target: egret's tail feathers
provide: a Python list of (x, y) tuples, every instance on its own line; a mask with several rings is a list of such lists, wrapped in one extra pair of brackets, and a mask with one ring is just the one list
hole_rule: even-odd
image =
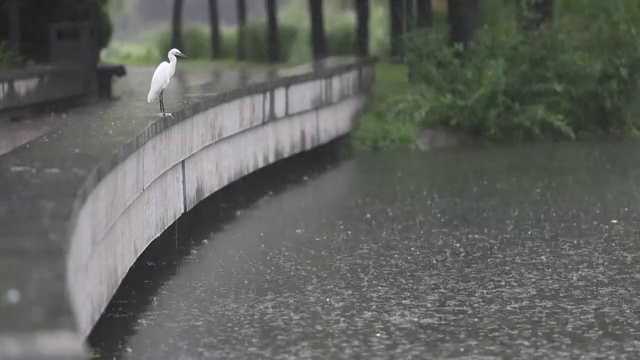
[(150, 92), (147, 97), (147, 99), (148, 103), (152, 103), (155, 99), (157, 97), (157, 93)]

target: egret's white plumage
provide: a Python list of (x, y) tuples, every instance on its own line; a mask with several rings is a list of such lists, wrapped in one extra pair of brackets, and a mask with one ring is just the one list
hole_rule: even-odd
[(167, 87), (170, 81), (170, 77), (172, 76), (175, 71), (175, 63), (172, 67), (168, 62), (164, 61), (158, 66), (153, 75), (151, 82), (150, 90), (148, 94), (147, 100), (149, 103), (153, 102), (156, 98), (160, 91)]
[(163, 91), (168, 85), (172, 76), (174, 75), (177, 62), (176, 56), (188, 57), (180, 52), (179, 50), (174, 48), (169, 51), (167, 57), (168, 55), (169, 62), (165, 61), (158, 65), (155, 71), (152, 78), (149, 92), (146, 100), (150, 103), (154, 101), (159, 94), (160, 96), (160, 107), (163, 114), (165, 113), (162, 95)]

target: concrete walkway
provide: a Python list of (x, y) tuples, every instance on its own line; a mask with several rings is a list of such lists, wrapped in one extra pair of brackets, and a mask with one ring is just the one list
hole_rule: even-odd
[[(82, 121), (107, 111), (123, 111), (121, 99), (139, 98), (145, 100), (148, 91), (151, 78), (155, 67), (135, 67), (127, 67), (127, 76), (121, 79), (115, 79), (113, 86), (113, 90), (116, 101), (105, 101), (95, 104), (74, 108), (62, 113), (51, 113), (8, 123), (0, 123), (0, 155), (4, 154), (17, 147), (69, 123)], [(242, 70), (230, 68), (218, 68), (202, 65), (204, 66), (179, 66), (174, 77), (165, 94), (165, 99), (184, 91), (188, 88), (213, 81), (237, 81), (252, 70)], [(150, 111), (159, 111), (159, 106), (157, 101), (148, 105)]]

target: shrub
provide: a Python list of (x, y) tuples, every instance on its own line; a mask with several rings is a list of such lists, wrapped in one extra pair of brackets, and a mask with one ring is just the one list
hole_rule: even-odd
[(334, 56), (340, 56), (351, 55), (354, 53), (356, 36), (355, 31), (355, 20), (353, 16), (343, 15), (340, 17), (332, 16), (333, 21), (327, 21), (326, 27), (326, 34), (329, 53)]
[[(179, 49), (191, 58), (196, 59), (207, 59), (211, 58), (211, 47), (209, 29), (204, 24), (188, 25), (184, 27), (182, 36), (184, 49)], [(161, 31), (157, 38), (157, 46), (158, 52), (163, 58), (166, 57), (166, 53), (171, 49), (171, 33), (170, 29), (166, 29)]]
[[(266, 45), (267, 45), (267, 26), (266, 22), (254, 22), (247, 25), (245, 33), (245, 51), (247, 56), (247, 60), (254, 62), (267, 62), (268, 60)], [(284, 24), (279, 24), (278, 33), (279, 31), (280, 51), (280, 61), (286, 61), (289, 57), (294, 40), (298, 34), (298, 30), (295, 26)]]
[(432, 100), (429, 104), (414, 101), (415, 93), (399, 100), (419, 114), (424, 114), (420, 120), (423, 126), (448, 126), (497, 140), (555, 139), (607, 134), (635, 134), (640, 124), (635, 99), (640, 78), (640, 3), (623, 0), (600, 1), (596, 0), (572, 0), (558, 1), (555, 21), (535, 34), (524, 34), (516, 24), (515, 9), (500, 0), (488, 1), (492, 9), (484, 13), (493, 14), (465, 51), (449, 47), (446, 26), (410, 34), (407, 38), (407, 61), (412, 80), (426, 86)]
[(19, 57), (13, 52), (8, 43), (4, 42), (0, 42), (0, 69), (8, 68), (9, 67), (19, 60)]
[(387, 58), (390, 51), (389, 24), (387, 4), (386, 1), (381, 4), (372, 3), (370, 11), (369, 34), (370, 34), (369, 45), (371, 54), (380, 58)]
[[(211, 59), (210, 31), (207, 25), (201, 24), (184, 27), (183, 34), (184, 48), (183, 52), (191, 58), (198, 59)], [(248, 61), (257, 62), (267, 62), (266, 41), (267, 27), (266, 22), (253, 22), (246, 25), (245, 32), (245, 53)], [(287, 60), (294, 41), (298, 33), (298, 29), (293, 26), (280, 24), (279, 31), (281, 51), (281, 60)], [(233, 28), (222, 27), (221, 31), (222, 53), (223, 58), (231, 59), (236, 57), (237, 31)], [(164, 29), (157, 37), (157, 46), (158, 52), (164, 54), (170, 49), (171, 37), (170, 29)]]
[(159, 59), (166, 56), (166, 52), (161, 56), (158, 50), (155, 46), (148, 46), (119, 42), (112, 42), (102, 53), (101, 55), (104, 61), (108, 62), (132, 64), (152, 64), (157, 63)]
[(226, 27), (222, 27), (220, 31), (221, 31), (222, 51), (222, 57), (225, 59), (231, 59), (235, 58), (236, 54), (237, 33), (234, 28)]
[[(377, 100), (360, 118), (356, 130), (351, 139), (351, 145), (356, 152), (372, 151), (385, 151), (415, 149), (416, 145), (416, 136), (419, 129), (420, 120), (428, 108), (422, 105), (430, 103), (427, 93), (411, 93), (403, 96), (403, 101), (397, 101), (395, 96), (382, 100)], [(422, 109), (422, 112), (416, 112), (416, 109)]]

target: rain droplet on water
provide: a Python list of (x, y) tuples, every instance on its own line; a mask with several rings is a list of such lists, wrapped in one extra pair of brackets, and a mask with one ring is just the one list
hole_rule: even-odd
[(16, 289), (15, 288), (11, 288), (6, 292), (5, 297), (6, 302), (10, 304), (17, 304), (20, 300), (21, 296), (20, 292)]

